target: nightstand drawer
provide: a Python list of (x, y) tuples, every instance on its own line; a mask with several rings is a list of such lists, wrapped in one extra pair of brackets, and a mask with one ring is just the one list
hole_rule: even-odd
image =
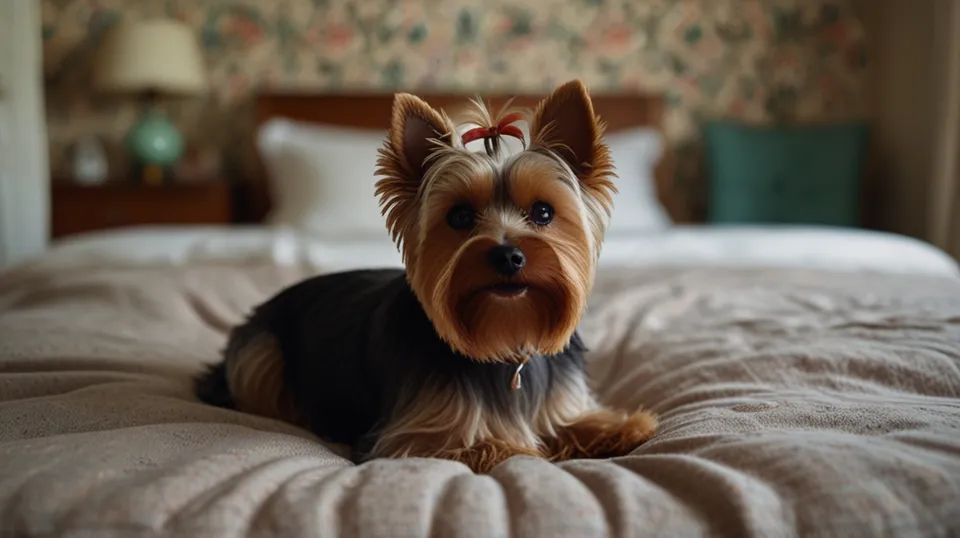
[(113, 184), (91, 187), (66, 184), (54, 184), (51, 195), (51, 235), (55, 237), (96, 230), (136, 225), (193, 224), (225, 224), (231, 222), (231, 203), (228, 185), (222, 182), (212, 182), (203, 184), (154, 187), (122, 184)]

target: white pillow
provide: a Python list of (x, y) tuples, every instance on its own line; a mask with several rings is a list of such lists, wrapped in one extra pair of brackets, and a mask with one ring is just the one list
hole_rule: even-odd
[(662, 138), (657, 130), (646, 127), (640, 127), (607, 134), (604, 138), (610, 149), (612, 158), (615, 164), (617, 177), (615, 181), (618, 191), (614, 199), (614, 211), (608, 230), (610, 234), (629, 234), (639, 232), (656, 231), (668, 228), (673, 224), (671, 218), (657, 197), (654, 174), (655, 167), (662, 154)]
[[(375, 194), (377, 149), (383, 144), (385, 132), (307, 123), (276, 117), (265, 123), (258, 133), (258, 145), (269, 176), (273, 209), (267, 219), (270, 224), (286, 226), (316, 235), (342, 239), (380, 237), (387, 233)], [(661, 230), (673, 224), (656, 196), (653, 171), (662, 151), (660, 134), (654, 129), (642, 127), (605, 135), (616, 167), (618, 193), (614, 200), (615, 207), (609, 230), (610, 234), (630, 234), (642, 231)], [(511, 153), (522, 148), (519, 142), (507, 136), (505, 143)], [(528, 127), (524, 121), (521, 128), (529, 140)]]
[(276, 117), (265, 123), (258, 132), (258, 144), (269, 178), (273, 208), (266, 220), (269, 224), (286, 226), (316, 235), (342, 239), (386, 236), (387, 232), (375, 193), (377, 151), (383, 142), (386, 132), (357, 129), (301, 122)]

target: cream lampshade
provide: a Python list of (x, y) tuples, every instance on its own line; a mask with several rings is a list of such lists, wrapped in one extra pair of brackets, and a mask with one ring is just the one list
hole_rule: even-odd
[(147, 106), (143, 114), (127, 135), (126, 143), (137, 169), (135, 176), (149, 183), (159, 182), (168, 176), (183, 154), (184, 146), (183, 137), (157, 105), (158, 98), (164, 95), (183, 96), (198, 94), (207, 90), (208, 84), (202, 51), (192, 29), (179, 21), (164, 19), (154, 19), (119, 24), (105, 38), (97, 55), (93, 78), (94, 89), (111, 93), (135, 93), (147, 99)]
[(179, 21), (164, 19), (156, 19), (121, 24), (108, 34), (98, 54), (93, 84), (99, 90), (113, 92), (152, 92), (187, 95), (206, 91), (208, 83), (202, 53), (191, 28)]

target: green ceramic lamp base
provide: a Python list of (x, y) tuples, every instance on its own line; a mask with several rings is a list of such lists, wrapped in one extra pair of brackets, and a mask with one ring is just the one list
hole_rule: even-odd
[(170, 170), (179, 162), (184, 150), (184, 140), (181, 134), (165, 114), (151, 107), (141, 117), (127, 134), (126, 145), (134, 162), (136, 175), (142, 182), (155, 183), (159, 174), (159, 182), (170, 175)]

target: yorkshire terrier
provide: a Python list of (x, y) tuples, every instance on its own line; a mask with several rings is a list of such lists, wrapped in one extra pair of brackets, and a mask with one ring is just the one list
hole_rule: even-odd
[[(606, 458), (628, 454), (655, 434), (657, 419), (646, 411), (625, 412), (602, 406), (589, 388), (585, 370), (585, 347), (576, 330), (592, 287), (615, 192), (614, 166), (602, 136), (605, 125), (596, 115), (586, 88), (577, 79), (557, 87), (529, 115), (529, 143), (514, 123), (528, 116), (506, 108), (495, 118), (479, 100), (468, 115), (479, 126), (458, 136), (458, 124), (414, 95), (399, 93), (394, 96), (391, 125), (378, 159), (376, 192), (388, 230), (401, 253), (405, 269), (366, 269), (314, 276), (287, 288), (254, 309), (246, 321), (232, 330), (220, 361), (196, 378), (196, 393), (203, 402), (298, 424), (330, 442), (351, 445), (357, 463), (374, 458), (427, 457), (457, 460), (481, 474), (513, 456), (524, 455), (558, 461), (576, 458)], [(523, 139), (523, 150), (508, 155), (501, 146), (502, 135)], [(484, 151), (467, 150), (468, 143), (483, 139)]]

